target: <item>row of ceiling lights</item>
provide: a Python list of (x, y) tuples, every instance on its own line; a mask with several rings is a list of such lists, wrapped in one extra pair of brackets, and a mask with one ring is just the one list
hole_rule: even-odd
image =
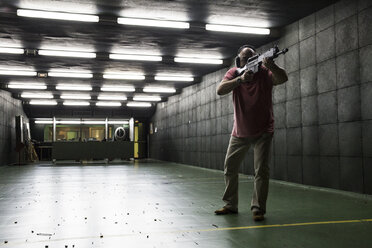
[[(17, 9), (17, 15), (24, 17), (43, 18), (76, 21), (98, 22), (100, 17), (93, 15), (69, 13), (45, 11), (25, 9)], [(72, 57), (89, 58), (96, 58), (96, 53), (92, 52), (75, 51), (67, 50), (52, 50), (48, 49), (34, 50), (0, 46), (0, 53), (5, 53), (22, 54), (32, 52), (33, 55), (54, 56)], [(188, 29), (190, 25), (186, 22), (148, 19), (130, 18), (120, 17), (116, 19), (119, 24), (143, 26), (151, 26), (171, 28), (177, 28)], [(269, 34), (271, 29), (225, 25), (213, 24), (206, 24), (206, 30), (245, 33)], [(163, 60), (162, 56), (156, 55), (130, 54), (125, 54), (109, 53), (109, 59), (126, 60), (151, 61), (161, 61)], [(174, 61), (178, 63), (189, 63), (212, 64), (223, 64), (223, 60), (221, 59), (206, 57), (196, 57), (174, 57)]]
[[(80, 58), (96, 58), (96, 53), (92, 52), (88, 52), (67, 50), (60, 50), (42, 49), (38, 50), (34, 49), (27, 49), (11, 47), (4, 45), (0, 45), (0, 53), (17, 54), (27, 54), (47, 56), (69, 57)], [(159, 55), (128, 54), (118, 53), (110, 53), (108, 57), (111, 59), (118, 60), (141, 61), (148, 61), (159, 62), (163, 60), (163, 57)], [(181, 63), (211, 64), (223, 64), (223, 60), (221, 59), (206, 57), (174, 57), (174, 62)]]
[[(21, 95), (22, 98), (27, 98), (50, 99), (54, 98), (53, 94), (49, 92), (36, 93), (32, 92), (23, 92)], [(87, 94), (68, 94), (64, 93), (59, 97), (62, 99), (84, 100), (89, 100), (93, 97)], [(161, 97), (159, 96), (134, 96), (132, 101), (148, 101), (157, 102), (161, 101)], [(123, 101), (127, 100), (127, 96), (113, 95), (111, 99), (110, 97), (112, 96), (106, 95), (100, 95), (96, 98), (99, 100), (114, 100)]]
[[(11, 89), (30, 90), (45, 90), (49, 87), (44, 83), (22, 82), (11, 82), (7, 84), (7, 88)], [(105, 92), (136, 92), (136, 87), (129, 85), (105, 84), (100, 87), (100, 91)], [(56, 90), (81, 92), (79, 91), (92, 91), (93, 87), (88, 84), (57, 84), (55, 87)], [(145, 93), (169, 93), (171, 94), (176, 92), (176, 88), (172, 87), (146, 86), (141, 90)], [(126, 95), (114, 94), (100, 94), (97, 100), (119, 100), (123, 101), (127, 100)], [(37, 95), (35, 92), (31, 92), (28, 94), (21, 94), (21, 97), (25, 98), (44, 98), (45, 94), (41, 93)], [(69, 94), (64, 94), (69, 96), (69, 99), (82, 99), (82, 94), (71, 93)], [(151, 98), (152, 96), (148, 96), (149, 98), (147, 99), (142, 98), (143, 101), (159, 101), (162, 99), (157, 96), (156, 99)], [(86, 99), (91, 99), (90, 94), (85, 94), (83, 98)], [(47, 104), (51, 102), (34, 102), (32, 103)], [(49, 96), (52, 94), (47, 93), (48, 97), (45, 98), (54, 98)], [(165, 77), (162, 79), (170, 79)], [(52, 105), (55, 103), (51, 103)]]
[[(74, 21), (89, 22), (99, 22), (100, 20), (99, 16), (86, 14), (68, 13), (48, 11), (35, 10), (27, 9), (17, 9), (17, 15), (19, 16), (36, 18), (40, 18), (53, 19)], [(190, 25), (188, 22), (150, 19), (137, 18), (117, 17), (117, 24), (129, 25), (144, 26), (157, 27), (168, 28), (185, 29), (189, 29)], [(264, 35), (270, 35), (270, 29), (266, 28), (250, 27), (242, 25), (238, 26), (232, 25), (210, 24), (206, 24), (205, 29), (210, 31), (227, 32), (246, 33)]]
[(80, 120), (74, 119), (60, 119), (56, 120), (54, 117), (53, 119), (47, 118), (37, 118), (34, 120), (36, 124), (54, 124), (52, 123), (59, 124), (69, 125), (80, 124), (95, 125), (106, 124), (106, 123), (110, 125), (122, 125), (129, 124), (130, 120), (107, 119), (103, 120), (91, 119), (78, 119)]
[[(24, 92), (20, 94), (22, 98), (32, 99), (28, 104), (37, 105), (55, 105), (58, 103), (54, 100), (39, 100), (42, 99), (50, 99), (55, 98), (51, 92)], [(120, 101), (126, 101), (127, 97), (122, 94), (108, 94), (102, 93), (97, 96), (97, 100), (104, 100), (96, 103), (97, 106), (121, 106)], [(90, 94), (72, 93), (65, 93), (61, 92), (60, 99), (71, 99), (75, 101), (66, 101), (62, 104), (67, 105), (74, 105), (83, 106), (90, 105), (89, 102), (83, 101), (77, 101), (75, 100), (89, 100), (92, 98)], [(92, 87), (89, 85), (60, 84), (55, 86), (56, 90), (91, 91)], [(101, 91), (116, 92), (134, 92), (135, 88), (131, 86), (124, 86), (106, 85), (101, 87)], [(7, 88), (16, 89), (46, 89), (46, 85), (38, 84), (10, 83)], [(174, 93), (177, 91), (173, 88), (167, 87), (150, 87), (148, 86), (143, 88), (143, 92), (148, 93)], [(161, 101), (161, 96), (135, 95), (132, 99), (135, 101), (152, 101), (156, 102)], [(149, 107), (152, 105), (148, 102), (136, 103), (131, 102), (127, 104), (127, 106), (140, 107)]]
[[(93, 78), (93, 73), (82, 71), (53, 70), (46, 72), (37, 72), (28, 68), (22, 68), (16, 67), (18, 68), (0, 68), (0, 75), (23, 76), (28, 76), (32, 77), (37, 76), (42, 78), (49, 77), (77, 78)], [(102, 75), (103, 79), (126, 80), (145, 80), (145, 75), (138, 73), (109, 72), (107, 72)], [(154, 76), (154, 80), (159, 81), (171, 81), (190, 82), (194, 81), (194, 77), (191, 75), (178, 75), (162, 74), (158, 74)]]
[[(23, 92), (21, 95), (22, 98), (34, 98), (28, 103), (34, 105), (55, 105), (58, 103), (54, 100), (39, 100), (43, 98), (49, 99), (53, 98), (53, 94), (45, 92), (41, 93), (33, 92)], [(111, 102), (97, 102), (96, 106), (121, 106), (121, 102), (112, 102), (113, 100), (122, 101), (128, 100), (125, 95), (113, 94), (100, 94), (97, 99), (100, 100), (111, 100)], [(11, 82), (6, 86), (11, 89), (25, 89), (40, 90), (47, 89), (47, 85), (41, 83), (19, 82)], [(106, 84), (99, 88), (103, 92), (135, 92), (136, 90), (134, 86), (126, 85), (112, 85)], [(92, 91), (93, 89), (91, 85), (67, 84), (57, 84), (55, 87), (56, 90), (77, 91)], [(146, 86), (141, 90), (146, 93), (175, 93), (177, 89), (170, 87), (166, 87)], [(64, 99), (87, 100), (91, 99), (90, 93), (85, 95), (73, 93), (69, 94), (63, 93), (60, 98)], [(132, 98), (135, 101), (161, 101), (160, 96), (137, 96)], [(146, 102), (138, 103), (129, 102), (126, 106), (133, 107), (151, 107), (151, 103)], [(91, 104), (89, 102), (65, 101), (64, 105), (70, 105), (86, 106)], [(168, 80), (172, 78), (165, 76), (158, 76), (157, 80)], [(144, 79), (144, 78), (136, 76), (138, 77), (135, 79)], [(186, 79), (186, 81), (192, 79), (193, 81), (193, 78)], [(183, 78), (178, 78), (176, 79), (180, 80)], [(136, 77), (131, 76), (132, 79)]]
[[(49, 99), (53, 98), (53, 94), (50, 92), (23, 92), (21, 95), (22, 98), (44, 98)], [(63, 99), (87, 100), (90, 100), (91, 98), (90, 94), (72, 93), (62, 93), (60, 97)], [(100, 100), (119, 100), (124, 101), (128, 98), (124, 95), (115, 94), (115, 95), (102, 94), (98, 96), (99, 101)], [(161, 101), (161, 97), (159, 96), (147, 96), (149, 95), (137, 96), (137, 95), (133, 97), (133, 100), (138, 101)]]
[[(40, 98), (49, 99), (53, 98), (53, 94), (46, 92), (39, 93), (35, 92), (23, 92), (21, 95), (22, 98), (34, 98), (29, 103), (33, 105), (56, 105), (57, 101), (39, 101)], [(49, 87), (43, 83), (21, 82), (10, 82), (7, 86), (9, 89), (44, 90)], [(93, 91), (93, 86), (86, 84), (57, 84), (55, 87), (56, 90), (73, 91), (77, 92), (82, 91)], [(105, 84), (99, 88), (103, 92), (135, 92), (136, 90), (134, 86), (126, 85), (115, 85)], [(172, 87), (146, 86), (141, 90), (145, 93), (175, 93), (176, 89)], [(90, 94), (62, 93), (61, 98), (64, 99), (87, 100), (91, 99)], [(128, 99), (125, 95), (115, 94), (100, 94), (97, 99), (100, 100), (111, 100), (124, 101)], [(132, 98), (135, 101), (161, 101), (160, 96), (137, 96)], [(97, 102), (96, 106), (121, 106), (121, 102)], [(127, 103), (127, 106), (134, 107), (151, 107), (150, 103), (145, 102), (143, 103)], [(90, 105), (89, 102), (64, 102), (64, 105)], [(160, 79), (170, 79), (165, 76), (163, 78), (160, 75)]]
[[(8, 88), (13, 89), (23, 89), (42, 90), (47, 89), (47, 85), (40, 83), (32, 83), (16, 82), (12, 82), (7, 85)], [(112, 92), (135, 92), (135, 87), (127, 85), (103, 85), (100, 89), (101, 91)], [(66, 84), (59, 84), (55, 86), (56, 90), (89, 91), (93, 89), (91, 85)], [(143, 92), (148, 93), (175, 93), (177, 89), (170, 87), (164, 87), (148, 86), (143, 87)]]
[[(55, 100), (44, 100), (34, 99), (29, 101), (29, 104), (34, 105), (56, 105), (59, 103)], [(122, 102), (112, 101), (100, 101), (95, 103), (96, 106), (109, 107), (118, 107), (122, 106)], [(91, 104), (90, 102), (86, 101), (63, 101), (63, 105), (68, 106), (90, 106)], [(129, 102), (125, 104), (128, 107), (151, 107), (152, 105), (151, 103), (147, 102)]]
[[(22, 98), (39, 98), (50, 99), (54, 98), (53, 94), (50, 92), (23, 92), (21, 95)], [(76, 94), (62, 93), (60, 97), (60, 98), (65, 99), (86, 100), (90, 100), (91, 98), (92, 97), (88, 94), (80, 94), (82, 93)], [(97, 99), (102, 100), (119, 100), (124, 101), (128, 98), (124, 95), (107, 95), (103, 94), (98, 96)], [(133, 99), (135, 101), (161, 101), (161, 97), (159, 96), (152, 96), (145, 95), (141, 96), (134, 96)]]

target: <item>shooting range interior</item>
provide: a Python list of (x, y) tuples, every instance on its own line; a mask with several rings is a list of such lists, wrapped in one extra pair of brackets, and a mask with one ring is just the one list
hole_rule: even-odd
[[(252, 1), (200, 0), (125, 0), (0, 0), (0, 247), (42, 248), (147, 247), (255, 248), (372, 247), (372, 63), (371, 0)], [(237, 50), (245, 45), (253, 46), (255, 51), (245, 48)]]

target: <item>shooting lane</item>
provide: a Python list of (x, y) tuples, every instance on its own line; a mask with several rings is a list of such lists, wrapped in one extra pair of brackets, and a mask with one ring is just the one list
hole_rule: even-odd
[[(121, 1), (43, 0), (23, 1), (1, 0), (0, 8), (0, 247), (35, 248), (43, 247), (92, 248), (106, 247), (171, 248), (193, 247), (234, 248), (258, 247), (263, 248), (372, 247), (372, 31), (372, 0), (237, 1), (151, 0)], [(274, 137), (271, 145), (269, 194), (265, 219), (259, 223), (253, 220), (251, 210), (254, 176), (254, 150), (248, 151), (239, 169), (239, 213), (219, 216), (213, 212), (223, 206), (222, 196), (225, 188), (224, 163), (234, 121), (233, 94), (217, 95), (216, 89), (227, 71), (234, 66), (238, 48), (245, 44), (256, 46), (258, 54), (244, 70), (258, 70), (265, 54), (275, 57), (275, 63), (287, 71), (288, 82), (273, 87)], [(52, 19), (66, 13), (80, 13), (90, 22)], [(221, 23), (230, 25), (226, 32), (216, 30)], [(261, 34), (246, 33), (253, 25)], [(55, 11), (49, 15), (45, 12), (30, 13), (26, 10)], [(164, 20), (177, 21), (172, 29)], [(159, 24), (168, 27), (154, 27), (150, 25)], [(27, 17), (31, 13), (38, 18)]]

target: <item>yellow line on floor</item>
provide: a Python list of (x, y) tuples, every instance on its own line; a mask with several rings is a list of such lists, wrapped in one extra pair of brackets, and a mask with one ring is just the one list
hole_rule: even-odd
[[(178, 230), (174, 231), (152, 232), (142, 232), (141, 234), (137, 233), (117, 234), (113, 235), (105, 234), (101, 237), (95, 236), (89, 236), (71, 237), (50, 239), (40, 240), (30, 240), (27, 242), (28, 244), (37, 243), (50, 243), (64, 241), (70, 241), (85, 240), (89, 239), (94, 240), (113, 238), (127, 237), (134, 236), (144, 236), (149, 235), (150, 237), (154, 235), (160, 235), (176, 233), (191, 233), (204, 232), (221, 231), (236, 230), (255, 229), (266, 228), (285, 227), (302, 226), (317, 225), (336, 224), (359, 223), (372, 222), (372, 219), (360, 219), (358, 220), (352, 220), (330, 221), (311, 222), (297, 223), (282, 224), (264, 225), (248, 226), (236, 227), (216, 228), (206, 229), (200, 229)], [(26, 244), (19, 239), (10, 239), (8, 244), (0, 243), (0, 247), (5, 246), (11, 247), (13, 245), (17, 245)]]
[(267, 225), (249, 226), (237, 227), (217, 228), (196, 230), (182, 231), (185, 232), (204, 232), (215, 231), (236, 230), (253, 229), (266, 228), (281, 227), (302, 226), (315, 225), (334, 224), (355, 223), (372, 222), (372, 219), (362, 219), (358, 220), (353, 220), (335, 221), (331, 221), (311, 222), (300, 223), (282, 224)]

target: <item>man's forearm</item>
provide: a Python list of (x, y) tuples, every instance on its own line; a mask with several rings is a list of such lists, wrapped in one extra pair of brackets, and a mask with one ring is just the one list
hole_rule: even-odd
[(239, 78), (240, 80), (240, 76), (230, 80), (226, 81), (222, 81), (219, 85), (217, 89), (217, 94), (220, 95), (224, 95), (229, 93), (235, 88), (241, 84), (238, 81)]
[(268, 69), (272, 72), (273, 79), (274, 81), (274, 85), (284, 84), (283, 83), (287, 81), (288, 81), (288, 77), (286, 71), (282, 68), (274, 64), (273, 66)]

